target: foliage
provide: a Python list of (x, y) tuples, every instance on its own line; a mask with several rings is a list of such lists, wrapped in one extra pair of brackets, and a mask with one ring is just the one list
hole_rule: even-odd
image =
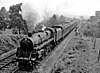
[(43, 28), (41, 27), (44, 25), (47, 27), (49, 27), (61, 24), (65, 24), (66, 23), (66, 19), (68, 19), (62, 15), (60, 16), (59, 16), (55, 14), (50, 18), (48, 18), (48, 21), (45, 17), (43, 21), (36, 26), (35, 30), (38, 31), (38, 30)]
[[(53, 69), (52, 67), (52, 72), (51, 73), (89, 73), (89, 68), (90, 60), (89, 56), (90, 58), (90, 47), (88, 46), (88, 42), (85, 40), (80, 38), (74, 37), (76, 38), (72, 38), (70, 42), (70, 44), (68, 44), (66, 48), (64, 50), (60, 57), (59, 57), (54, 65)], [(69, 69), (69, 72), (68, 71)]]
[(57, 15), (54, 14), (45, 24), (45, 26), (50, 27), (56, 25), (57, 25)]
[(10, 24), (9, 28), (16, 28), (16, 26), (19, 30), (19, 35), (21, 32), (21, 30), (26, 30), (22, 28), (27, 28), (25, 21), (22, 17), (23, 16), (19, 13), (22, 11), (21, 8), (22, 3), (19, 4), (15, 4), (17, 5), (10, 6), (9, 11), (9, 15), (11, 24)]
[[(27, 28), (26, 21), (22, 18), (21, 11), (22, 11), (21, 8), (22, 3), (18, 4), (15, 5), (11, 6), (10, 5), (9, 11), (6, 11), (5, 7), (2, 7), (0, 11), (0, 29), (5, 31), (5, 29), (12, 29), (13, 27), (14, 31), (16, 30), (15, 29), (19, 29), (19, 34), (20, 34), (22, 30), (23, 30), (25, 34), (27, 33), (28, 29)], [(18, 30), (15, 32), (17, 33), (18, 33)], [(12, 30), (12, 32), (13, 32), (13, 31)]]
[(20, 39), (21, 39), (26, 36), (19, 35), (21, 36), (17, 35), (10, 35), (0, 34), (0, 55), (14, 49), (16, 49), (16, 47), (20, 45), (19, 44)]
[[(23, 18), (22, 15), (22, 10), (21, 9), (22, 3), (18, 3), (20, 4), (13, 5), (9, 7), (9, 11), (6, 11), (5, 7), (2, 7), (0, 11), (0, 29), (2, 30), (9, 29), (13, 29), (13, 31), (11, 31), (15, 34), (18, 33), (19, 30), (19, 34), (22, 33), (27, 34), (28, 30), (29, 32), (31, 27), (32, 30), (34, 30), (35, 24), (34, 23), (37, 22), (38, 17), (36, 12), (34, 15), (35, 10), (34, 12), (29, 12), (29, 10)], [(39, 26), (36, 26), (35, 30), (38, 31), (38, 30), (43, 28), (41, 27), (44, 25), (47, 27), (49, 27), (64, 23), (65, 23), (66, 19), (66, 17), (62, 16), (64, 15), (59, 16), (55, 14), (51, 17), (47, 15), (49, 15), (49, 13), (45, 12), (46, 14), (43, 21), (42, 22), (37, 24)], [(32, 25), (34, 24), (34, 26)]]
[(83, 32), (84, 36), (88, 36), (86, 37), (90, 36), (93, 36), (93, 32), (86, 30), (84, 30), (84, 34)]
[(61, 24), (65, 24), (67, 19), (69, 21), (66, 17), (62, 15), (60, 16), (54, 14), (51, 18), (50, 17), (48, 21), (47, 19), (47, 23), (46, 21), (45, 26), (49, 27), (52, 26), (58, 25)]
[(89, 37), (94, 37), (92, 36), (97, 37), (99, 38), (100, 36), (100, 27), (99, 23), (95, 22), (96, 23), (91, 23), (89, 24), (88, 22), (84, 22), (82, 23), (83, 27), (82, 25), (81, 29), (79, 29), (80, 33), (82, 33), (84, 36)]
[(0, 28), (1, 30), (5, 30), (5, 28), (7, 28), (9, 17), (8, 13), (5, 8), (6, 7), (2, 7), (0, 11)]

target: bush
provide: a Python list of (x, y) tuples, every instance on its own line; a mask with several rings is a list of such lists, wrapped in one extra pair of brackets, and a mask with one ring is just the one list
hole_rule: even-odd
[(18, 34), (18, 29), (12, 29), (12, 33), (14, 34)]
[(1, 50), (0, 54), (4, 53), (13, 49), (17, 49), (15, 48), (20, 45), (19, 44), (20, 39), (21, 39), (25, 36), (13, 35), (7, 35), (1, 34), (0, 37), (0, 52)]

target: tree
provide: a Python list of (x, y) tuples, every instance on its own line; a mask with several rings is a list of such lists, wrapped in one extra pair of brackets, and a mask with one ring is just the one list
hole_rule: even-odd
[(50, 17), (48, 21), (47, 19), (47, 22), (45, 24), (46, 27), (50, 27), (56, 25), (57, 25), (57, 15), (54, 14), (51, 18)]
[(0, 28), (4, 30), (5, 32), (5, 28), (7, 28), (9, 17), (9, 15), (5, 8), (6, 7), (2, 7), (0, 11)]
[(21, 10), (22, 3), (18, 4), (15, 5), (11, 6), (10, 5), (9, 12), (10, 21), (11, 23), (10, 28), (16, 28), (16, 26), (19, 30), (19, 34), (20, 34), (22, 29), (26, 27), (25, 22), (25, 20), (23, 19), (21, 14), (19, 13), (23, 10)]
[(44, 23), (45, 25), (45, 26), (49, 27), (61, 24), (65, 24), (66, 22), (66, 17), (62, 16), (64, 15), (59, 16), (55, 14)]
[(100, 38), (100, 18), (98, 18), (98, 23), (97, 21), (98, 25), (98, 29), (99, 33), (98, 32)]
[(28, 28), (26, 20), (23, 19), (24, 28), (21, 29), (23, 29), (25, 34), (28, 34)]

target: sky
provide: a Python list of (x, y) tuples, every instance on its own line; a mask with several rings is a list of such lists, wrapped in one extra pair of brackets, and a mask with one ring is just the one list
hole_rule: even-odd
[(6, 7), (7, 11), (9, 8), (9, 6), (20, 3), (21, 3), (25, 4), (23, 6), (27, 5), (29, 6), (38, 13), (41, 17), (45, 15), (45, 14), (49, 15), (52, 14), (50, 15), (55, 14), (57, 14), (69, 16), (83, 16), (88, 17), (94, 15), (95, 15), (95, 11), (99, 11), (100, 9), (100, 0), (0, 0), (0, 9), (2, 6)]

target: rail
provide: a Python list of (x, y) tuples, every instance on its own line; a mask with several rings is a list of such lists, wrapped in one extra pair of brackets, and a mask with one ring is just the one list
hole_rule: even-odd
[[(0, 57), (1, 57), (0, 62), (0, 72), (1, 72), (7, 69), (10, 64), (14, 62), (15, 55), (14, 51), (9, 51), (11, 52), (6, 53), (1, 56)], [(12, 52), (13, 52), (13, 53), (12, 54)]]

